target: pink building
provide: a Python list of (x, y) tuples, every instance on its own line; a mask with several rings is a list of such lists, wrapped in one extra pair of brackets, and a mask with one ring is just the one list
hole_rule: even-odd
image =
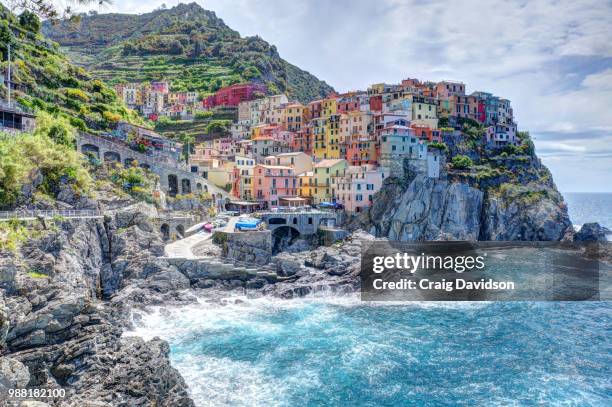
[(221, 138), (213, 140), (213, 148), (217, 150), (222, 154), (229, 154), (232, 152), (233, 142), (231, 138)]
[(266, 202), (269, 207), (278, 206), (280, 198), (295, 197), (298, 195), (299, 184), (297, 175), (293, 168), (285, 166), (278, 166), (257, 164), (254, 168), (253, 175), (253, 186), (254, 196), (256, 200)]
[(159, 92), (164, 94), (168, 94), (169, 92), (169, 86), (168, 82), (151, 82), (151, 90), (155, 92)]
[(384, 178), (388, 176), (388, 172), (383, 168), (369, 164), (358, 166), (349, 166), (343, 175), (335, 178), (332, 182), (333, 187), (332, 192), (336, 202), (341, 203), (347, 212), (361, 212), (372, 204), (375, 194), (381, 189)]

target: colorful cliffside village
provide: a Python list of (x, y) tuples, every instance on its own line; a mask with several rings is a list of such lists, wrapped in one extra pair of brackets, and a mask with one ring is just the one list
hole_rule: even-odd
[(370, 205), (386, 177), (403, 174), (403, 159), (408, 159), (430, 177), (439, 178), (441, 157), (439, 153), (443, 134), (460, 128), (463, 123), (474, 123), (483, 128), (487, 144), (494, 147), (518, 144), (517, 129), (510, 101), (486, 92), (466, 93), (466, 84), (454, 81), (422, 82), (416, 79), (407, 79), (398, 84), (374, 84), (365, 91), (355, 91), (342, 94), (331, 94), (325, 99), (313, 101), (305, 105), (288, 99), (285, 94), (265, 96), (266, 89), (261, 85), (248, 83), (229, 86), (201, 99), (194, 92), (170, 92), (168, 83), (160, 82), (143, 85), (120, 85), (116, 87), (118, 93), (128, 105), (153, 120), (162, 115), (190, 119), (195, 111), (234, 107), (236, 120), (226, 136), (197, 143), (187, 158), (189, 169), (228, 191), (238, 201), (256, 203), (265, 207), (312, 205), (330, 205), (352, 212), (360, 212)]

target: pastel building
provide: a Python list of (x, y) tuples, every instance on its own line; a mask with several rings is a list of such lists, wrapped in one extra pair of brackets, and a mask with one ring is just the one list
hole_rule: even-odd
[(332, 181), (332, 177), (336, 177), (343, 175), (348, 165), (347, 161), (343, 159), (324, 159), (314, 165), (313, 183), (311, 189), (313, 189), (312, 194), (313, 203), (317, 204), (323, 202), (329, 202), (333, 201)]
[(243, 200), (250, 201), (254, 199), (253, 186), (253, 182), (254, 168), (256, 164), (254, 159), (250, 157), (236, 155), (234, 159), (234, 183), (232, 189), (232, 194), (236, 197)]
[(263, 136), (256, 139), (251, 140), (251, 153), (252, 155), (258, 163), (263, 163), (265, 158), (271, 155), (275, 155), (283, 153), (291, 152), (291, 148), (289, 144), (276, 140), (270, 136)]
[(323, 158), (332, 158), (330, 159), (340, 158), (340, 150), (339, 141), (340, 137), (339, 133), (340, 121), (340, 115), (336, 114), (332, 114), (326, 119), (325, 126), (325, 135), (324, 135), (326, 150), (323, 155)]
[(452, 96), (464, 96), (466, 88), (464, 82), (452, 81), (441, 81), (436, 84), (434, 92), (440, 98), (448, 98)]
[(299, 192), (299, 196), (308, 200), (312, 202), (313, 197), (314, 185), (313, 176), (314, 178), (314, 171), (309, 171), (298, 174)]
[(234, 183), (235, 171), (235, 165), (231, 162), (226, 162), (221, 165), (216, 167), (207, 167), (201, 169), (201, 173), (202, 177), (207, 179), (218, 187), (229, 190), (233, 187)]
[(361, 212), (372, 204), (374, 199), (374, 195), (381, 189), (383, 181), (388, 174), (388, 170), (369, 164), (370, 165), (352, 166), (347, 167), (343, 175), (332, 178), (332, 194), (336, 202), (341, 203), (346, 211), (351, 212)]
[(275, 166), (258, 164), (254, 167), (253, 174), (253, 184), (254, 198), (259, 201), (264, 202), (269, 206), (279, 206), (281, 198), (296, 197), (298, 193), (299, 188), (297, 175), (291, 167), (281, 166)]
[(284, 166), (293, 168), (296, 174), (299, 174), (312, 171), (313, 165), (312, 157), (302, 152), (291, 152), (278, 154), (274, 156), (269, 156), (264, 159), (266, 165)]
[(503, 147), (509, 144), (516, 145), (518, 144), (517, 131), (517, 126), (513, 122), (508, 124), (498, 124), (491, 126), (487, 127), (486, 132), (486, 136), (487, 144), (494, 147)]
[(412, 99), (412, 121), (419, 124), (423, 124), (427, 125), (432, 128), (437, 129), (438, 127), (437, 105), (436, 101), (432, 98), (420, 96), (414, 96)]
[(305, 121), (306, 108), (302, 104), (298, 103), (292, 103), (285, 106), (284, 111), (284, 128), (289, 131), (294, 132), (299, 132), (302, 128)]
[(380, 158), (379, 162), (382, 167), (389, 168), (392, 175), (398, 175), (403, 174), (403, 158), (418, 158), (426, 153), (425, 145), (421, 142), (415, 134), (412, 128), (398, 124), (394, 124), (385, 128), (381, 133), (381, 137)]

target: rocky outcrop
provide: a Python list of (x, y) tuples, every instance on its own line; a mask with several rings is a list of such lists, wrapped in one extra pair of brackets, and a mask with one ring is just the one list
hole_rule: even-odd
[[(489, 195), (485, 201), (481, 218), (482, 228), (479, 240), (510, 241), (518, 240), (531, 241), (557, 241), (562, 240), (572, 232), (572, 228), (566, 208), (555, 198), (548, 197), (544, 194), (540, 194), (536, 201), (517, 197)], [(557, 195), (557, 191), (550, 191)]]
[(409, 241), (428, 240), (446, 240), (450, 239), (475, 240), (479, 238), (481, 223), (481, 214), (484, 196), (483, 192), (466, 184), (438, 180), (420, 175), (413, 179), (407, 186), (402, 185), (399, 179), (389, 179), (367, 214), (366, 222), (369, 226), (369, 231), (376, 236), (387, 237), (391, 240)]
[(580, 229), (574, 236), (574, 241), (579, 242), (583, 242), (596, 241), (603, 242), (607, 241), (607, 235), (612, 233), (609, 229), (603, 227), (598, 223), (585, 223)]
[(338, 293), (351, 292), (359, 289), (360, 259), (363, 244), (376, 240), (373, 236), (362, 231), (356, 231), (340, 243), (329, 247), (320, 247), (314, 250), (289, 253), (280, 253), (272, 258), (272, 263), (276, 269), (277, 274), (287, 278), (276, 284), (265, 285), (260, 290), (262, 294), (288, 298), (303, 296), (320, 292), (334, 292)]
[(522, 162), (515, 168), (510, 163), (505, 166), (516, 172), (517, 183), (512, 182), (511, 171), (506, 169), (500, 176), (482, 178), (476, 173), (448, 173), (443, 170), (439, 180), (420, 174), (415, 174), (406, 169), (404, 178), (388, 178), (375, 198), (372, 207), (353, 223), (353, 227), (364, 228), (374, 235), (400, 241), (445, 240), (493, 240), (497, 241), (518, 240), (556, 241), (569, 238), (572, 229), (565, 203), (550, 179), (550, 174), (536, 158)]
[(17, 253), (0, 252), (0, 341), (0, 386), (40, 388), (64, 388), (67, 392), (61, 406), (99, 405), (104, 406), (192, 406), (185, 382), (169, 363), (167, 343), (157, 339), (148, 342), (138, 338), (122, 338), (123, 330), (130, 325), (131, 310), (153, 304), (195, 301), (193, 296), (179, 294), (190, 285), (188, 280), (171, 265), (157, 258), (163, 253), (163, 244), (158, 234), (148, 221), (152, 208), (133, 207), (102, 219), (59, 221), (43, 230), (41, 226), (32, 225), (33, 235)]
[(224, 257), (251, 265), (263, 265), (269, 262), (273, 252), (272, 241), (272, 234), (268, 229), (263, 231), (253, 231), (248, 233), (236, 232), (215, 232), (214, 241), (220, 243), (222, 247), (222, 252)]

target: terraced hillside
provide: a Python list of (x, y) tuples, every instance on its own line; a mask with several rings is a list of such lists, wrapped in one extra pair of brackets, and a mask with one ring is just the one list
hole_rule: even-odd
[(324, 82), (282, 59), (274, 46), (258, 37), (241, 37), (239, 33), (230, 28), (211, 11), (205, 10), (195, 2), (140, 15), (112, 14), (96, 14), (83, 16), (78, 23), (64, 21), (55, 25), (48, 23), (43, 24), (43, 32), (62, 46), (76, 63), (82, 64), (108, 83), (136, 82), (158, 80), (169, 80), (176, 91), (198, 91), (205, 95), (213, 92), (221, 87), (240, 82), (253, 81), (266, 84), (270, 93), (285, 92), (292, 98), (305, 102), (327, 95), (333, 89)]
[[(59, 49), (57, 45), (40, 34), (36, 26), (21, 24), (18, 18), (10, 13), (0, 3), (0, 73), (6, 71), (8, 66), (7, 57), (8, 43), (12, 43), (12, 78), (15, 90), (14, 97), (24, 106), (68, 119), (73, 126), (80, 129), (93, 131), (108, 129), (120, 120), (141, 123), (136, 113), (128, 109), (118, 99), (113, 89), (103, 82), (94, 78), (82, 67), (75, 66)], [(8, 88), (0, 82), (0, 99), (5, 97)]]

